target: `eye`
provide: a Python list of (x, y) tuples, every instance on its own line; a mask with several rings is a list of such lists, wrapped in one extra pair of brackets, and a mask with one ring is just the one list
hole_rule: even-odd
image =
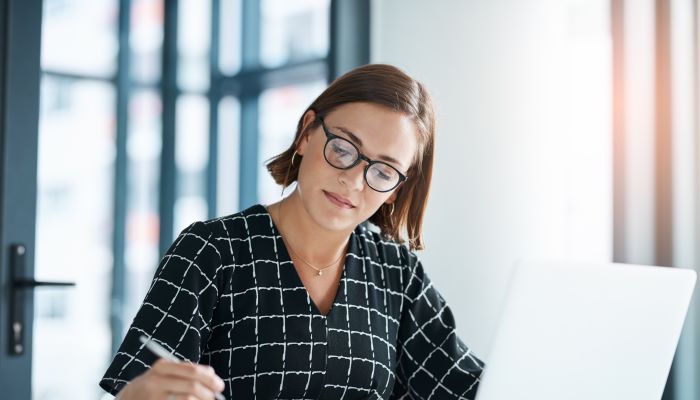
[(333, 143), (332, 141), (331, 145), (332, 151), (338, 155), (339, 156), (344, 156), (350, 154), (348, 150), (338, 143)]
[(356, 150), (349, 144), (344, 142), (340, 139), (337, 139), (329, 143), (333, 157), (339, 161), (341, 161), (344, 163), (352, 163), (357, 156)]
[(389, 167), (381, 165), (375, 164), (372, 169), (372, 170), (376, 177), (380, 179), (388, 181), (392, 180), (394, 175), (395, 175), (395, 171)]

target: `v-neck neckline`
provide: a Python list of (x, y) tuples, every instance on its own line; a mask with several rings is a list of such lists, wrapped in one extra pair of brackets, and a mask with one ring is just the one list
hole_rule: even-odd
[(347, 288), (347, 268), (349, 254), (351, 253), (355, 232), (351, 232), (348, 242), (347, 251), (343, 265), (343, 270), (340, 276), (334, 298), (329, 309), (327, 314), (323, 314), (316, 303), (311, 296), (309, 290), (304, 284), (290, 255), (281, 233), (274, 221), (267, 207), (261, 204), (257, 204), (267, 216), (269, 220), (270, 227), (274, 236), (275, 241), (277, 244), (279, 262), (288, 262), (292, 265), (293, 272), (292, 276), (295, 281), (294, 284), (298, 287), (303, 287), (307, 298), (307, 302), (311, 305), (312, 311), (324, 318), (329, 319), (341, 297), (341, 289), (344, 290), (341, 285), (345, 282)]

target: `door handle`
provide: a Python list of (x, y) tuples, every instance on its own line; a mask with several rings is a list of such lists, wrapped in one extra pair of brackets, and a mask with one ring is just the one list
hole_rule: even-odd
[(19, 244), (12, 244), (10, 247), (10, 269), (11, 273), (10, 280), (10, 338), (9, 342), (10, 346), (9, 353), (16, 356), (23, 354), (25, 349), (24, 341), (25, 331), (25, 303), (27, 296), (27, 291), (39, 286), (64, 287), (75, 286), (74, 282), (52, 282), (38, 281), (26, 277), (26, 246)]
[(38, 281), (31, 279), (17, 279), (13, 281), (13, 286), (18, 289), (31, 289), (38, 286), (75, 286), (75, 283), (71, 282), (52, 282)]

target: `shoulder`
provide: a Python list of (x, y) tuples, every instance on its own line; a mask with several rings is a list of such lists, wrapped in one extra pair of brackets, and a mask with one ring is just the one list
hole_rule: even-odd
[(358, 238), (369, 251), (370, 258), (378, 258), (389, 265), (400, 266), (404, 269), (410, 269), (414, 268), (418, 261), (417, 255), (405, 244), (398, 243), (380, 232), (379, 228), (367, 221), (357, 226), (354, 233)]
[(222, 253), (234, 254), (238, 253), (238, 249), (242, 243), (246, 243), (253, 237), (260, 235), (269, 235), (271, 231), (271, 220), (264, 206), (257, 204), (244, 210), (231, 214), (194, 223), (193, 225), (198, 225), (200, 230), (206, 231), (210, 236), (211, 242), (224, 252)]
[(259, 230), (260, 226), (269, 227), (269, 215), (263, 205), (256, 204), (246, 209), (233, 214), (218, 217), (200, 222), (212, 234), (214, 238), (224, 238), (228, 239), (245, 238), (253, 231)]

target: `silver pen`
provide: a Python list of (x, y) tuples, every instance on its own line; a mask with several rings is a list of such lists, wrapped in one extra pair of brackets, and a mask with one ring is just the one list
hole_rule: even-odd
[[(141, 335), (139, 339), (145, 346), (149, 350), (157, 356), (164, 359), (172, 361), (180, 362), (180, 360), (156, 342), (150, 339), (143, 335)], [(215, 396), (217, 400), (226, 400), (224, 396), (220, 393), (216, 392)]]

